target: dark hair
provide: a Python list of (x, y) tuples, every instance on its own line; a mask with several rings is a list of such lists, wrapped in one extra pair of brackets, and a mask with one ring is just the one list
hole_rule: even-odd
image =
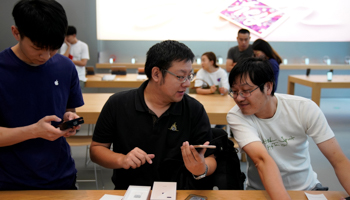
[(61, 5), (57, 2), (53, 0), (20, 0), (14, 7), (12, 13), (17, 28), (22, 39), (25, 37), (27, 37), (32, 41), (34, 45), (40, 48), (49, 49), (55, 50), (60, 48), (64, 40), (68, 24), (66, 15), (65, 11)]
[(256, 39), (258, 40), (255, 40), (252, 46), (253, 50), (259, 50), (263, 52), (269, 58), (274, 58), (277, 62), (279, 64), (283, 63), (281, 58), (275, 50), (271, 47), (269, 43), (264, 40), (260, 39)]
[(216, 64), (217, 59), (216, 56), (213, 52), (206, 52), (201, 56), (205, 56), (204, 55), (208, 57), (209, 61), (213, 61), (213, 66), (216, 68), (220, 67)]
[(263, 92), (264, 88), (264, 84), (268, 82), (272, 82), (273, 84), (271, 95), (272, 96), (274, 95), (275, 87), (276, 87), (273, 70), (268, 60), (262, 60), (261, 58), (257, 58), (249, 57), (237, 62), (235, 66), (231, 71), (229, 75), (229, 83), (231, 88), (233, 84), (237, 78), (238, 76), (239, 78), (240, 76), (241, 82), (246, 81), (248, 75), (250, 79), (255, 85), (260, 86), (260, 90)]
[(250, 31), (246, 29), (243, 29), (243, 28), (239, 30), (238, 33), (239, 34), (246, 34), (250, 35)]
[(193, 62), (194, 55), (192, 51), (184, 44), (177, 41), (171, 40), (167, 40), (161, 42), (154, 45), (148, 50), (145, 65), (145, 72), (149, 80), (152, 76), (152, 69), (153, 67), (157, 67), (162, 71), (163, 77), (165, 77), (166, 71), (164, 71), (170, 68), (173, 61), (189, 61)]
[(68, 26), (67, 31), (67, 35), (66, 33), (67, 36), (77, 34), (76, 28), (73, 26)]

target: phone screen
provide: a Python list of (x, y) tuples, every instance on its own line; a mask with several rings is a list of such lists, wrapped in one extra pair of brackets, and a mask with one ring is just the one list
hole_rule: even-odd
[(327, 72), (327, 79), (328, 81), (332, 81), (332, 74), (334, 73), (330, 72)]
[(207, 197), (206, 196), (202, 196), (191, 194), (184, 200), (207, 200)]

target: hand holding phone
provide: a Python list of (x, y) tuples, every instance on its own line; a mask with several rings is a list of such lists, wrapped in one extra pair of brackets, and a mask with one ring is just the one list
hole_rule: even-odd
[(193, 145), (194, 148), (205, 148), (214, 149), (217, 147), (214, 145)]
[(59, 125), (57, 126), (61, 129), (59, 130), (65, 130), (71, 128), (72, 128), (79, 125), (84, 123), (83, 117), (79, 117), (81, 118), (72, 119), (74, 120), (67, 121), (63, 123), (62, 123)]

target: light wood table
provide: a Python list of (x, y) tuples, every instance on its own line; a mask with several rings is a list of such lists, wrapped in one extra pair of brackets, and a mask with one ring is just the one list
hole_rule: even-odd
[(140, 86), (146, 79), (141, 80), (137, 80), (137, 78), (138, 74), (134, 74), (130, 73), (131, 74), (121, 75), (116, 75), (115, 79), (113, 80), (102, 80), (102, 77), (106, 75), (112, 75), (110, 74), (103, 74), (87, 75), (87, 80), (85, 84), (85, 87), (92, 88), (136, 88)]
[[(210, 95), (188, 94), (202, 103), (208, 115), (211, 124), (227, 124), (226, 117), (227, 113), (232, 107), (236, 105), (233, 99), (228, 95), (222, 96), (218, 94)], [(103, 106), (107, 100), (113, 93), (83, 93), (83, 97), (85, 105), (76, 109), (78, 115), (84, 118), (84, 124), (95, 124), (101, 111)]]
[(309, 68), (309, 69), (314, 70), (331, 70), (329, 69), (338, 70), (350, 70), (350, 65), (342, 64), (333, 64), (329, 65), (323, 64), (311, 64), (307, 65), (303, 64), (286, 64), (288, 65), (281, 64), (280, 67), (281, 70), (305, 70)]
[(320, 105), (321, 91), (322, 88), (350, 88), (350, 75), (333, 75), (332, 81), (327, 81), (327, 76), (325, 75), (308, 75), (310, 76), (302, 75), (289, 75), (288, 78), (288, 84), (287, 93), (293, 95), (294, 95), (295, 87), (295, 83), (296, 83), (310, 87), (311, 87), (312, 91), (311, 98), (318, 106)]
[[(344, 64), (333, 64), (329, 65), (323, 64), (311, 64), (307, 65), (303, 64), (286, 64), (288, 65), (281, 64), (280, 67), (281, 70), (291, 70), (289, 69), (300, 70), (306, 69), (308, 68), (316, 70), (331, 70), (329, 69), (338, 70), (350, 70), (350, 65)], [(136, 64), (128, 63), (96, 63), (96, 68), (99, 69), (111, 69), (112, 66), (124, 66), (127, 68), (131, 69), (144, 68), (145, 63), (134, 63)], [(199, 68), (201, 68), (201, 64), (199, 64), (193, 63), (192, 66), (194, 69)], [(226, 69), (226, 64), (219, 64), (220, 68)]]
[[(102, 198), (104, 194), (124, 196), (126, 191), (124, 190), (32, 190), (30, 191), (0, 191), (0, 199), (3, 200), (48, 200), (46, 199), (55, 200), (98, 200)], [(177, 190), (176, 195), (176, 200), (183, 200), (190, 194), (194, 194), (198, 195), (205, 196), (210, 200), (228, 200), (232, 199), (247, 200), (268, 200), (270, 199), (266, 191), (240, 190)], [(340, 191), (306, 191), (307, 193), (314, 194), (324, 194), (328, 200), (338, 200), (343, 197), (349, 196), (344, 192)], [(304, 192), (305, 191), (288, 191), (288, 192), (292, 200), (308, 200)]]
[[(96, 68), (99, 69), (111, 69), (113, 65), (114, 66), (124, 66), (128, 69), (132, 69), (143, 68), (145, 67), (145, 63), (134, 63), (136, 64), (128, 63), (96, 63)], [(194, 69), (203, 67), (199, 64), (193, 63), (192, 66)], [(222, 68), (226, 69), (226, 65), (224, 64), (223, 64), (218, 65)]]

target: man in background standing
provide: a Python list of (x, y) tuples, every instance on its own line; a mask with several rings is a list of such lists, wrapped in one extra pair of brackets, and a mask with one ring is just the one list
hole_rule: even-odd
[(250, 40), (250, 34), (249, 30), (245, 29), (241, 29), (238, 31), (237, 42), (238, 42), (238, 46), (235, 46), (229, 49), (227, 57), (226, 66), (227, 73), (228, 72), (230, 72), (234, 66), (235, 66), (238, 61), (244, 58), (251, 57), (253, 56), (253, 52), (252, 45), (249, 44)]
[(78, 40), (76, 36), (77, 32), (75, 27), (73, 26), (68, 26), (67, 33), (64, 44), (62, 46), (60, 50), (60, 53), (65, 56), (71, 59), (73, 63), (74, 63), (79, 76), (80, 84), (81, 89), (83, 90), (86, 80), (86, 67), (85, 67), (89, 58), (89, 52), (88, 45), (84, 42)]

